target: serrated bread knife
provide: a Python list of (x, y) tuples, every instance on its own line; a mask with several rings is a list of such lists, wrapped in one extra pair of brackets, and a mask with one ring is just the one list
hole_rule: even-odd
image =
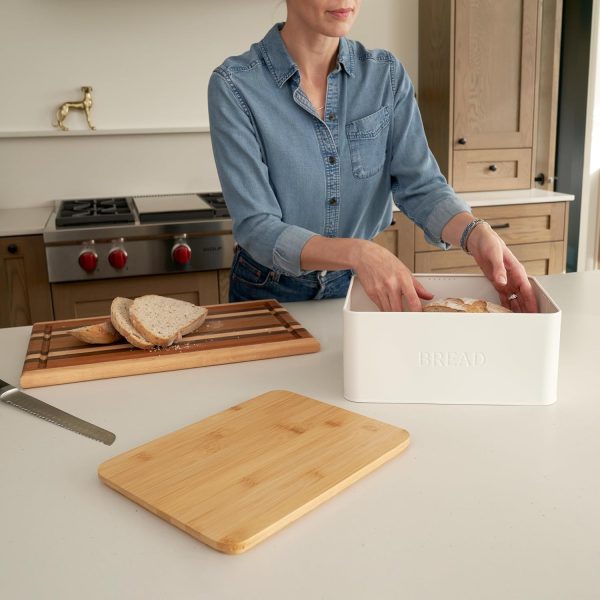
[(75, 432), (87, 437), (101, 442), (107, 445), (111, 445), (116, 439), (115, 434), (74, 416), (55, 407), (41, 401), (23, 392), (17, 388), (1, 380), (0, 381), (0, 400), (7, 404), (11, 405), (38, 417)]

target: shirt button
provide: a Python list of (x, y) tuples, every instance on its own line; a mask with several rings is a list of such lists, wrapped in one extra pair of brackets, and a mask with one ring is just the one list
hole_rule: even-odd
[(328, 115), (328, 119), (331, 121), (335, 121), (336, 119), (336, 114), (334, 112), (330, 112)]
[(329, 156), (328, 161), (332, 165), (336, 163), (336, 157), (334, 156)]
[(337, 198), (335, 197), (333, 197), (329, 199), (328, 203), (333, 206), (337, 204)]

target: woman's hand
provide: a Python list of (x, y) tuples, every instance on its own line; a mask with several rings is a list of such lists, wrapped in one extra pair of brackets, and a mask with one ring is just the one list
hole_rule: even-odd
[(433, 294), (429, 293), (413, 276), (408, 268), (393, 254), (381, 246), (373, 242), (364, 240), (356, 240), (353, 268), (367, 294), (381, 311), (403, 311), (403, 298), (409, 311), (422, 311), (420, 298), (428, 300), (433, 299)]
[(474, 258), (487, 278), (491, 281), (498, 293), (503, 306), (515, 312), (538, 312), (537, 303), (525, 269), (508, 248), (504, 242), (487, 223), (482, 223), (474, 228), (467, 240), (467, 248)]
[(404, 298), (404, 307), (411, 311), (422, 311), (422, 306), (419, 298), (430, 300), (433, 296), (412, 275), (409, 269), (393, 254), (381, 246), (371, 241), (353, 238), (331, 238), (315, 235), (306, 242), (301, 252), (301, 267), (306, 270), (329, 270), (352, 269), (360, 281), (368, 296), (378, 307), (381, 311), (402, 311)]

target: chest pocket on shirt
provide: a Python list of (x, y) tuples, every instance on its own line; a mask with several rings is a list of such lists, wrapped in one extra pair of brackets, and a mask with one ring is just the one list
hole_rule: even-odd
[(385, 162), (387, 139), (391, 115), (391, 111), (388, 106), (384, 106), (376, 112), (347, 124), (346, 131), (351, 157), (353, 175), (357, 178), (365, 179), (374, 175), (383, 168)]

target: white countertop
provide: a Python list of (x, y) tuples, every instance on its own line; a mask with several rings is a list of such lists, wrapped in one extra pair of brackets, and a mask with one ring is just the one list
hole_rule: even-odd
[(574, 195), (550, 191), (536, 188), (531, 189), (478, 192), (461, 192), (456, 194), (463, 199), (472, 207), (537, 203), (574, 201)]
[(24, 235), (41, 234), (53, 209), (50, 205), (46, 207), (0, 209), (0, 237), (6, 237)]
[[(472, 208), (492, 206), (514, 205), (538, 203), (574, 201), (574, 195), (532, 188), (533, 189), (478, 192), (460, 192), (456, 194), (468, 203)], [(392, 202), (392, 209), (394, 212), (399, 211), (398, 207)]]
[[(600, 587), (600, 434), (600, 370), (597, 365), (600, 334), (600, 272), (540, 277), (541, 282), (563, 310), (558, 402), (546, 407), (352, 404), (342, 398), (342, 300), (286, 305), (293, 315), (321, 341), (322, 351), (316, 354), (34, 389), (30, 394), (117, 433), (117, 441), (110, 448), (0, 403), (0, 516), (0, 598), (121, 599), (330, 599), (561, 600), (597, 598)], [(288, 389), (410, 430), (413, 443), (404, 453), (243, 555), (222, 555), (101, 484), (95, 470), (105, 459), (271, 389)], [(0, 329), (0, 378), (17, 383), (30, 328)], [(510, 378), (492, 385), (504, 385), (510, 395)]]

